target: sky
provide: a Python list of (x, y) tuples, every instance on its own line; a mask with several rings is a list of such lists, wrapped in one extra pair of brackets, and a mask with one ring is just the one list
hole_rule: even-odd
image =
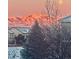
[[(35, 14), (45, 13), (45, 6), (46, 0), (8, 0), (8, 15), (9, 17), (14, 16), (25, 16)], [(61, 9), (62, 14), (66, 16), (71, 14), (71, 0), (57, 0), (57, 2), (59, 5), (60, 11)], [(52, 0), (52, 1), (53, 1), (54, 0)]]

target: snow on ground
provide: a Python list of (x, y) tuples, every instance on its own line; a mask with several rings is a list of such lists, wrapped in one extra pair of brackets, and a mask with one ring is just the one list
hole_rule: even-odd
[(8, 50), (8, 59), (21, 59), (20, 52), (21, 49), (24, 49), (21, 47), (9, 47)]

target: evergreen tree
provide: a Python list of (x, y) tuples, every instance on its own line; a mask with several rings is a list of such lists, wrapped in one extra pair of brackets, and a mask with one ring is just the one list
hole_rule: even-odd
[[(44, 59), (46, 56), (46, 54), (48, 46), (47, 42), (44, 40), (45, 37), (40, 26), (39, 25), (37, 21), (36, 21), (33, 27), (32, 28), (31, 32), (29, 36), (29, 39), (28, 44), (27, 42), (24, 46), (24, 48), (21, 52), (22, 57), (25, 59)], [(23, 53), (23, 51), (24, 51), (24, 52)], [(23, 57), (23, 55), (24, 55), (24, 56)]]

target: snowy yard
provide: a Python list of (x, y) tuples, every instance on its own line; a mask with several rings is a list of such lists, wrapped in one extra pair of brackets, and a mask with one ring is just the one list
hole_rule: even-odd
[(9, 47), (8, 50), (8, 59), (21, 59), (20, 52), (21, 49), (24, 49), (21, 47)]

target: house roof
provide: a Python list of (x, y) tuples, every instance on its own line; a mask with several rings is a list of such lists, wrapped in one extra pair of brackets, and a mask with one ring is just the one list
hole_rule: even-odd
[(71, 16), (67, 16), (63, 18), (62, 18), (60, 22), (63, 23), (71, 23)]

